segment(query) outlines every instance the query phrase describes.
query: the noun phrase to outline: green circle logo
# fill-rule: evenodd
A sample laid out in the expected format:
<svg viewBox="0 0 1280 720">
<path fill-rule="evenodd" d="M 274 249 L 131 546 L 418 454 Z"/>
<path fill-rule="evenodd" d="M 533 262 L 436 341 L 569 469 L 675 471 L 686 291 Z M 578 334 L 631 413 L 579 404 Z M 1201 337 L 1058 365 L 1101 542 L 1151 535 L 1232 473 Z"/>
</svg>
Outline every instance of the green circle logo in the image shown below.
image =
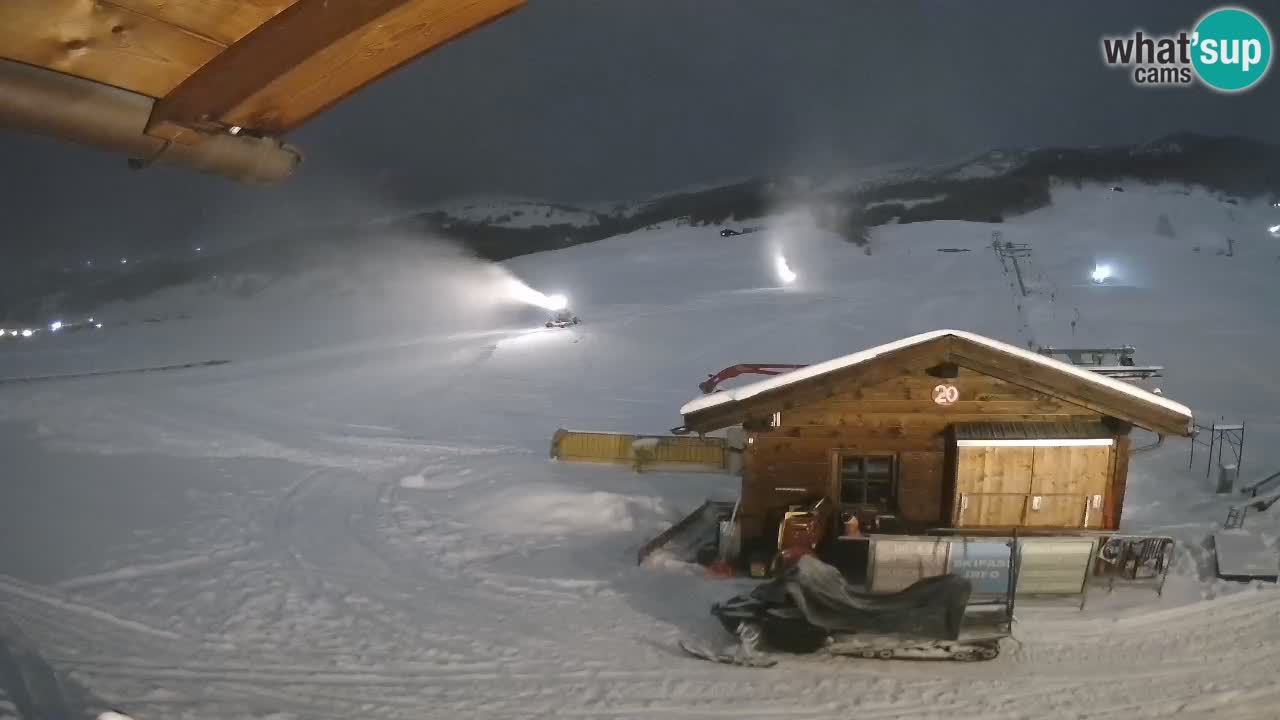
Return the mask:
<svg viewBox="0 0 1280 720">
<path fill-rule="evenodd" d="M 1213 89 L 1225 92 L 1237 92 L 1250 88 L 1262 79 L 1268 70 L 1271 58 L 1271 38 L 1267 26 L 1256 16 L 1249 11 L 1237 8 L 1220 8 L 1205 15 L 1194 28 L 1193 37 L 1192 63 L 1201 80 Z"/>
</svg>

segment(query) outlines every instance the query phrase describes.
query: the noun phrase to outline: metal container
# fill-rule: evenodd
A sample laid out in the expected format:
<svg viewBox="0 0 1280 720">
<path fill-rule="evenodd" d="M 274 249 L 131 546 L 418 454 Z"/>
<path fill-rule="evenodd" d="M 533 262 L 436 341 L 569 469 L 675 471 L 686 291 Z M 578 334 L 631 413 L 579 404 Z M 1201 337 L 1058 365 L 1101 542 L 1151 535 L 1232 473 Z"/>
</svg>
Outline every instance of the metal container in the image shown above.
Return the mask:
<svg viewBox="0 0 1280 720">
<path fill-rule="evenodd" d="M 1234 492 L 1234 487 L 1238 474 L 1238 464 L 1220 464 L 1217 482 L 1217 493 L 1222 494 L 1229 494 Z"/>
<path fill-rule="evenodd" d="M 1006 595 L 1009 588 L 1009 575 L 1012 556 L 1012 540 L 996 538 L 988 539 L 960 538 L 952 541 L 949 550 L 948 572 L 965 577 L 971 581 L 974 595 Z"/>
<path fill-rule="evenodd" d="M 1096 542 L 1093 538 L 1025 538 L 1020 541 L 1017 586 L 1017 595 L 1074 595 L 1083 593 Z"/>
<path fill-rule="evenodd" d="M 924 578 L 942 575 L 947 572 L 950 543 L 947 539 L 891 536 L 873 536 L 868 562 L 868 585 L 871 592 L 880 593 L 897 592 Z"/>
</svg>

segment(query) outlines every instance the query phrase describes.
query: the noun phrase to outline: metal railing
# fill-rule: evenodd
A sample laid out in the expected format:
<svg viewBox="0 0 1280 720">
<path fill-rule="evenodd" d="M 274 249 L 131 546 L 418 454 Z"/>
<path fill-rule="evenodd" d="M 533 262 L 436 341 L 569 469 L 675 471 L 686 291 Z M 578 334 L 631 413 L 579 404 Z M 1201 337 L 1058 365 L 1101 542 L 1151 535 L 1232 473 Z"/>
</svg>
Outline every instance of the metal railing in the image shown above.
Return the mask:
<svg viewBox="0 0 1280 720">
<path fill-rule="evenodd" d="M 1241 488 L 1241 492 L 1250 496 L 1256 498 L 1261 490 L 1265 489 L 1266 486 L 1272 483 L 1280 482 L 1280 470 L 1249 486 Z"/>
</svg>

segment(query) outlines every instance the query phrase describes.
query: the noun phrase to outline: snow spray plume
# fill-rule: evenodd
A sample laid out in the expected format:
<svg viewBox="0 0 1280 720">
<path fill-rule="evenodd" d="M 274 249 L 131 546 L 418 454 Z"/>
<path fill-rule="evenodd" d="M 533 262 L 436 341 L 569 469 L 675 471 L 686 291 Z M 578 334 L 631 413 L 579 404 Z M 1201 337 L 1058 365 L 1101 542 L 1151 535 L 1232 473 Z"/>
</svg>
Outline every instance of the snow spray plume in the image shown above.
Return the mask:
<svg viewBox="0 0 1280 720">
<path fill-rule="evenodd" d="M 785 257 L 779 252 L 775 257 L 774 263 L 775 265 L 775 271 L 780 281 L 785 284 L 793 283 L 797 279 L 797 275 L 790 267 Z"/>
<path fill-rule="evenodd" d="M 191 316 L 181 329 L 195 343 L 208 341 L 210 357 L 236 358 L 397 338 L 424 338 L 503 323 L 510 304 L 501 291 L 508 275 L 500 266 L 476 258 L 447 240 L 427 234 L 347 227 L 315 232 L 294 242 L 263 244 L 220 265 L 216 276 L 203 279 L 195 286 L 175 287 L 124 305 L 108 316 L 137 322 L 152 316 Z"/>
<path fill-rule="evenodd" d="M 513 276 L 509 276 L 506 282 L 508 295 L 510 299 L 533 306 L 553 311 L 564 309 L 567 305 L 567 299 L 564 295 L 558 294 L 549 295 L 533 289 L 524 282 Z"/>
</svg>

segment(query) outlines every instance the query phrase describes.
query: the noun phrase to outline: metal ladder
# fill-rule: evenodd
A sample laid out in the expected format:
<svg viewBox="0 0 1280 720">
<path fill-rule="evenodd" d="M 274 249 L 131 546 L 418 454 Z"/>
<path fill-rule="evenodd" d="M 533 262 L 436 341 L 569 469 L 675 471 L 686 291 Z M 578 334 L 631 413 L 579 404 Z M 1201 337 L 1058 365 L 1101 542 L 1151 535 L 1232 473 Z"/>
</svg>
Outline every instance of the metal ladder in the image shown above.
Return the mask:
<svg viewBox="0 0 1280 720">
<path fill-rule="evenodd" d="M 1228 514 L 1223 526 L 1226 529 L 1235 529 L 1243 527 L 1245 517 L 1248 509 L 1247 505 L 1243 506 L 1233 506 L 1229 508 Z"/>
</svg>

